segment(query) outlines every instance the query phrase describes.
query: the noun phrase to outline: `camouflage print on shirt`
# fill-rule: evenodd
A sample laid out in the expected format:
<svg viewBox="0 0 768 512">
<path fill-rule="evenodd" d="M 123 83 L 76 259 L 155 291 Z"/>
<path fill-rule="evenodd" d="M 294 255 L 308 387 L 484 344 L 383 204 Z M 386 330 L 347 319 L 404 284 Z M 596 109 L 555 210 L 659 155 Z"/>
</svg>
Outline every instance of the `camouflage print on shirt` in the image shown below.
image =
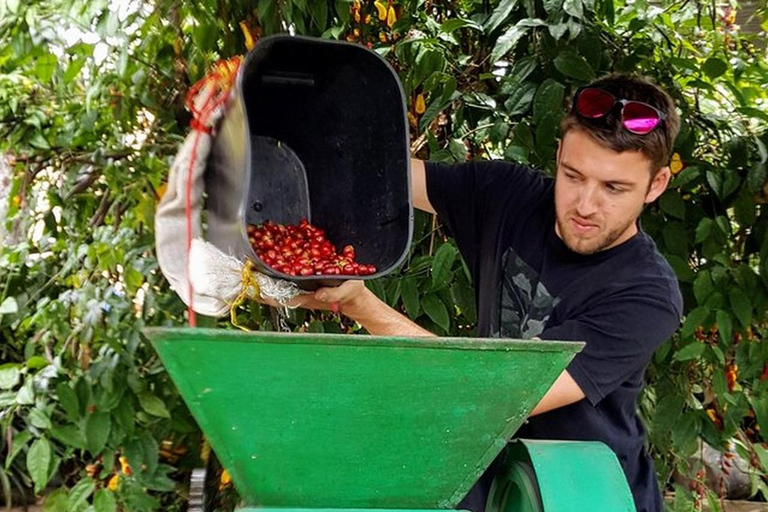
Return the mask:
<svg viewBox="0 0 768 512">
<path fill-rule="evenodd" d="M 519 257 L 513 249 L 508 248 L 502 258 L 502 278 L 500 286 L 500 313 L 494 320 L 492 327 L 493 336 L 507 338 L 530 339 L 541 334 L 554 308 L 559 302 L 560 298 L 554 298 L 540 281 L 538 273 Z"/>
</svg>

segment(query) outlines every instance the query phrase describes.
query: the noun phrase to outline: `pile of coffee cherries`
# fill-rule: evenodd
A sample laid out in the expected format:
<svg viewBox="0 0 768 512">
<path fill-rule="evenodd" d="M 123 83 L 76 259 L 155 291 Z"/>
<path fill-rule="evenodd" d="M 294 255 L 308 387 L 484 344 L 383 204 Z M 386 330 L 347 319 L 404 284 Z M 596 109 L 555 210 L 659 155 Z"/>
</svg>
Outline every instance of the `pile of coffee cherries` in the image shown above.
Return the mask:
<svg viewBox="0 0 768 512">
<path fill-rule="evenodd" d="M 332 243 L 326 239 L 324 230 L 309 223 L 306 219 L 302 219 L 298 225 L 285 225 L 267 221 L 260 225 L 247 225 L 248 239 L 254 251 L 260 259 L 274 270 L 293 276 L 314 276 L 357 275 L 362 276 L 374 274 L 376 270 L 374 265 L 355 262 L 355 248 L 351 245 L 344 246 L 340 254 Z"/>
</svg>

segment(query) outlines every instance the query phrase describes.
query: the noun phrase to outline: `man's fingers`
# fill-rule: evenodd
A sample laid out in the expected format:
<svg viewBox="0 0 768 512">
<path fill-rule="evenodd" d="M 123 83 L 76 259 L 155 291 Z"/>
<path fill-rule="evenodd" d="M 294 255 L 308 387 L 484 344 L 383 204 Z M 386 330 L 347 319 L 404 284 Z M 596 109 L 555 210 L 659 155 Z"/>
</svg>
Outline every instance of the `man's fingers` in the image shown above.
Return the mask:
<svg viewBox="0 0 768 512">
<path fill-rule="evenodd" d="M 316 299 L 326 303 L 343 303 L 356 296 L 364 285 L 362 281 L 357 281 L 349 280 L 337 287 L 327 287 L 318 289 L 315 293 L 315 297 Z"/>
</svg>

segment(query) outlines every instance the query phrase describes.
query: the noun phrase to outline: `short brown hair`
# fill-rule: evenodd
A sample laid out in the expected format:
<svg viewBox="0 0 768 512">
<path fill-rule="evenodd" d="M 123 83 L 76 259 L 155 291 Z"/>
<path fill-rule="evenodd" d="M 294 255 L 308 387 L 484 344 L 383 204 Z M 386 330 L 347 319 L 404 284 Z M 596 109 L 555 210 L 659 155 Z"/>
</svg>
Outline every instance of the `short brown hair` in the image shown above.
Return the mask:
<svg viewBox="0 0 768 512">
<path fill-rule="evenodd" d="M 645 135 L 635 134 L 623 128 L 617 109 L 612 111 L 606 116 L 595 120 L 581 117 L 572 108 L 561 124 L 561 132 L 563 137 L 572 129 L 582 129 L 603 146 L 618 152 L 633 150 L 639 151 L 650 160 L 653 174 L 668 164 L 674 141 L 679 131 L 680 123 L 673 99 L 664 91 L 648 79 L 637 75 L 611 74 L 594 81 L 588 86 L 602 89 L 613 94 L 616 98 L 644 102 L 658 109 L 666 115 L 666 119 L 655 129 Z"/>
</svg>

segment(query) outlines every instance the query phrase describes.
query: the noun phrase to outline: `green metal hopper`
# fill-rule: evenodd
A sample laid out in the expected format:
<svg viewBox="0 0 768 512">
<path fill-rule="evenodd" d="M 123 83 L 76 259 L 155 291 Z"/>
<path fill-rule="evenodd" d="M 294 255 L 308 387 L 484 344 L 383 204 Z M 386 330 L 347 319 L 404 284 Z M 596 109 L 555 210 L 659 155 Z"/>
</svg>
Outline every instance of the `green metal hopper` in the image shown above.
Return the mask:
<svg viewBox="0 0 768 512">
<path fill-rule="evenodd" d="M 576 343 L 457 338 L 412 338 L 310 334 L 247 333 L 208 329 L 151 329 L 146 330 L 165 366 L 247 506 L 325 509 L 453 509 L 502 449 L 583 344 Z"/>
</svg>

